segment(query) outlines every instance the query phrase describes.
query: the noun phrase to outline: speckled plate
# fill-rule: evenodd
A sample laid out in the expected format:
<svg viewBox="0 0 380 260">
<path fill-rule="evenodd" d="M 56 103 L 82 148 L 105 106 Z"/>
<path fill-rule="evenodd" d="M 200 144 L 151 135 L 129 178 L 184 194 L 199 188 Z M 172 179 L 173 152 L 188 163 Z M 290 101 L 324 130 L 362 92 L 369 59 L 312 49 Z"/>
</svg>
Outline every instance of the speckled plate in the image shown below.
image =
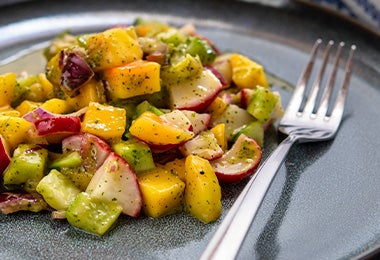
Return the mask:
<svg viewBox="0 0 380 260">
<path fill-rule="evenodd" d="M 11 62 L 5 69 L 15 71 L 40 69 L 41 57 L 32 50 L 40 48 L 50 38 L 68 28 L 75 33 L 101 30 L 113 25 L 130 23 L 137 17 L 149 17 L 163 20 L 178 25 L 193 22 L 200 32 L 212 39 L 221 50 L 236 50 L 255 58 L 263 64 L 267 71 L 294 85 L 307 60 L 309 51 L 316 38 L 343 40 L 349 44 L 354 43 L 358 46 L 347 106 L 341 129 L 334 141 L 316 144 L 295 145 L 272 185 L 254 222 L 239 255 L 238 259 L 341 259 L 366 257 L 379 251 L 380 243 L 380 159 L 378 131 L 380 127 L 380 58 L 379 39 L 353 25 L 301 6 L 291 5 L 278 8 L 233 1 L 170 1 L 44 1 L 25 2 L 0 8 L 0 59 L 2 64 Z M 142 216 L 137 219 L 122 217 L 111 231 L 101 238 L 71 228 L 65 221 L 52 221 L 48 213 L 19 213 L 11 215 L 0 215 L 0 259 L 87 259 L 198 259 L 220 222 L 206 225 L 185 214 L 172 215 L 159 219 L 150 219 Z M 230 186 L 223 185 L 223 217 L 245 183 Z M 268 129 L 265 156 L 273 149 L 281 138 L 274 129 Z M 276 86 L 281 92 L 285 106 L 291 93 L 280 86 Z M 21 56 L 25 57 L 12 65 L 11 60 Z M 29 55 L 24 49 L 29 48 Z"/>
</svg>

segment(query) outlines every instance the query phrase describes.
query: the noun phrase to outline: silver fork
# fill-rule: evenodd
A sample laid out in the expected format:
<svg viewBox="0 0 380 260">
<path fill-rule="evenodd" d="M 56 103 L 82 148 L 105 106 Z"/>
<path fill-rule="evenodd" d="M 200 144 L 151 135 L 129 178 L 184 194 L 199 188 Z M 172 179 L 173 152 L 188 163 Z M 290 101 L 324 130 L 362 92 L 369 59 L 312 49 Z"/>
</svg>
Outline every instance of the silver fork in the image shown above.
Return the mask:
<svg viewBox="0 0 380 260">
<path fill-rule="evenodd" d="M 334 138 L 338 130 L 343 114 L 346 95 L 349 84 L 352 69 L 353 57 L 356 46 L 352 44 L 346 65 L 344 78 L 336 98 L 334 107 L 331 109 L 331 98 L 339 65 L 341 53 L 344 46 L 343 41 L 339 44 L 334 63 L 329 79 L 325 87 L 320 89 L 322 80 L 334 42 L 330 41 L 327 45 L 319 72 L 317 74 L 308 95 L 305 94 L 308 89 L 307 83 L 313 70 L 313 66 L 317 56 L 318 50 L 323 40 L 318 39 L 315 43 L 311 52 L 310 59 L 296 86 L 294 93 L 286 109 L 284 116 L 279 124 L 279 130 L 288 135 L 265 162 L 260 167 L 247 184 L 227 214 L 203 253 L 200 260 L 213 259 L 234 259 L 237 255 L 252 222 L 258 211 L 266 193 L 273 179 L 293 144 L 305 142 L 314 142 L 328 140 Z M 324 89 L 322 96 L 318 93 Z"/>
</svg>

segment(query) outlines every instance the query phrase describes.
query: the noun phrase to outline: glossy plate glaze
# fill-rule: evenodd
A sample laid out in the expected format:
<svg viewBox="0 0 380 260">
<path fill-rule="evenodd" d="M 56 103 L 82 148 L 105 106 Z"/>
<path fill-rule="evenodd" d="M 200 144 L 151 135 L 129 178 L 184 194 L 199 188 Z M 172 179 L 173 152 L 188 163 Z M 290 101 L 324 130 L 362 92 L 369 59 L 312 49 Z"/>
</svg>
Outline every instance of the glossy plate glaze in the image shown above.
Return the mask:
<svg viewBox="0 0 380 260">
<path fill-rule="evenodd" d="M 5 68 L 12 71 L 41 69 L 42 59 L 33 53 L 33 48 L 41 48 L 46 41 L 67 28 L 75 33 L 98 31 L 114 25 L 130 23 L 138 16 L 163 20 L 178 25 L 193 22 L 200 32 L 210 38 L 222 50 L 236 50 L 256 59 L 264 65 L 267 71 L 294 85 L 306 62 L 311 46 L 317 38 L 343 40 L 348 44 L 355 43 L 358 47 L 345 116 L 339 133 L 334 141 L 316 144 L 295 145 L 272 185 L 237 259 L 325 259 L 358 258 L 374 254 L 380 246 L 380 159 L 378 131 L 380 127 L 380 65 L 379 39 L 346 22 L 338 20 L 308 8 L 292 5 L 277 8 L 233 1 L 167 1 L 139 1 L 128 3 L 124 1 L 67 1 L 63 2 L 41 1 L 28 1 L 16 5 L 3 7 L 0 11 L 0 62 L 8 63 L 27 48 L 32 52 L 21 59 Z M 150 219 L 142 216 L 137 219 L 122 217 L 114 228 L 103 237 L 98 237 L 73 229 L 64 221 L 52 221 L 48 213 L 19 213 L 11 215 L 0 215 L 0 259 L 45 259 L 49 258 L 106 259 L 198 259 L 220 222 L 206 225 L 185 214 L 172 215 L 159 219 Z M 245 183 L 233 185 L 223 185 L 223 217 Z M 267 134 L 266 156 L 281 138 L 272 127 Z M 291 93 L 277 84 L 277 88 L 282 92 L 284 106 Z"/>
</svg>

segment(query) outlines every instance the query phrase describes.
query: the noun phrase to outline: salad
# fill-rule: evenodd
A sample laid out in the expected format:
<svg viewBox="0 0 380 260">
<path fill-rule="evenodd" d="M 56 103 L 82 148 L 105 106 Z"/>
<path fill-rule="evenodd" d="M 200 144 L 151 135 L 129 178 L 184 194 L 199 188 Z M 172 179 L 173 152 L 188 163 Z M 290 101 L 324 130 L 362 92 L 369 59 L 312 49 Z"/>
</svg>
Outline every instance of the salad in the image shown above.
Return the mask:
<svg viewBox="0 0 380 260">
<path fill-rule="evenodd" d="M 253 174 L 261 161 L 265 129 L 283 115 L 280 95 L 269 87 L 263 66 L 250 58 L 239 53 L 221 53 L 211 41 L 198 33 L 192 25 L 177 27 L 158 21 L 136 19 L 133 25 L 113 27 L 101 32 L 78 35 L 64 32 L 53 39 L 44 51 L 46 62 L 45 72 L 36 75 L 9 73 L 0 75 L 0 209 L 4 215 L 20 211 L 50 211 L 54 219 L 66 219 L 72 226 L 102 236 L 117 220 L 121 214 L 136 218 L 142 214 L 156 219 L 182 210 L 205 223 L 213 222 L 221 216 L 221 183 L 239 182 Z"/>
</svg>

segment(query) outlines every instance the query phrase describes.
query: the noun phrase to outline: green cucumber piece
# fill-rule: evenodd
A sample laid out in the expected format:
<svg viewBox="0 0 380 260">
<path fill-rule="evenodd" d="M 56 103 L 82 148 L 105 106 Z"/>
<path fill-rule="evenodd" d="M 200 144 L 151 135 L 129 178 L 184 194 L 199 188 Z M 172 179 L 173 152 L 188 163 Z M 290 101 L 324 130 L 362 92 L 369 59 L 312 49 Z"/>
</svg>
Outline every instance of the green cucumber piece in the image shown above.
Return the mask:
<svg viewBox="0 0 380 260">
<path fill-rule="evenodd" d="M 84 192 L 79 193 L 74 201 L 67 210 L 65 215 L 69 223 L 73 226 L 96 235 L 102 235 L 106 233 L 112 226 L 115 223 L 122 211 L 122 208 L 117 201 L 107 201 L 96 198 L 93 198 L 88 194 Z"/>
<path fill-rule="evenodd" d="M 69 178 L 58 171 L 54 169 L 49 172 L 49 174 L 42 178 L 42 179 L 36 187 L 36 191 L 41 194 L 46 202 L 53 208 L 57 210 L 67 210 L 68 208 L 75 199 L 80 192 L 81 192 L 79 188 L 75 186 L 73 182 Z"/>
<path fill-rule="evenodd" d="M 182 82 L 187 81 L 196 77 L 200 75 L 202 71 L 203 67 L 202 63 L 199 56 L 193 56 L 189 54 L 185 54 L 184 58 L 182 54 L 179 58 L 172 58 L 171 65 L 167 66 L 163 66 L 161 70 L 161 76 L 163 83 L 163 85 L 167 87 L 176 86 Z"/>
<path fill-rule="evenodd" d="M 117 154 L 124 158 L 136 173 L 137 173 L 155 168 L 155 166 L 151 150 L 150 150 L 149 146 L 142 142 L 135 140 L 131 140 L 129 141 L 124 141 L 114 144 L 112 148 Z"/>
<path fill-rule="evenodd" d="M 268 88 L 267 87 L 257 86 L 257 87 L 250 100 L 247 108 L 247 112 L 251 114 L 253 116 L 259 121 L 263 123 L 265 123 L 269 121 L 271 117 L 271 115 L 276 105 L 279 100 L 279 97 L 275 94 Z"/>
<path fill-rule="evenodd" d="M 51 163 L 49 167 L 52 169 L 55 169 L 59 170 L 63 168 L 72 168 L 80 166 L 82 162 L 82 159 L 79 153 L 80 152 L 75 151 L 70 153 L 62 155 L 62 157 L 56 159 Z"/>
<path fill-rule="evenodd" d="M 140 104 L 136 106 L 135 113 L 135 119 L 143 113 L 147 111 L 151 112 L 159 116 L 163 114 L 164 114 L 161 110 L 151 104 L 147 101 L 146 100 L 140 103 Z"/>
<path fill-rule="evenodd" d="M 186 52 L 190 54 L 195 57 L 195 56 L 199 56 L 200 59 L 203 65 L 208 65 L 212 64 L 216 57 L 216 53 L 212 47 L 204 40 L 203 40 L 198 37 L 190 37 L 186 40 L 188 45 L 186 49 Z"/>
<path fill-rule="evenodd" d="M 38 183 L 43 177 L 45 174 L 46 164 L 47 166 L 48 151 L 40 146 L 31 144 L 21 144 L 15 149 L 14 154 L 8 167 L 3 174 L 3 182 L 5 186 L 13 187 L 22 188 L 27 191 L 34 191 Z"/>
<path fill-rule="evenodd" d="M 253 121 L 255 122 L 252 122 L 242 128 L 238 129 L 237 133 L 233 133 L 235 134 L 233 140 L 233 142 L 237 142 L 236 141 L 241 134 L 243 134 L 253 139 L 257 142 L 260 147 L 263 147 L 264 141 L 264 124 L 258 121 Z"/>
</svg>

